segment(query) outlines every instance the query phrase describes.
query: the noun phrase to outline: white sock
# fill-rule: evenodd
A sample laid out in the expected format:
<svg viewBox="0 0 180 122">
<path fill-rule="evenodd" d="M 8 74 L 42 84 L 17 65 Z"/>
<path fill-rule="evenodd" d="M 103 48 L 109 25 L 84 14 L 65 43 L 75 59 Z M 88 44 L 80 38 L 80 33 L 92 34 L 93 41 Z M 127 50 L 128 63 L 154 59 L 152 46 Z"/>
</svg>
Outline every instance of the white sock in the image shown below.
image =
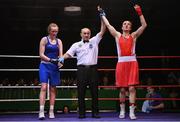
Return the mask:
<svg viewBox="0 0 180 122">
<path fill-rule="evenodd" d="M 44 105 L 40 105 L 40 112 L 44 112 Z"/>
<path fill-rule="evenodd" d="M 130 106 L 129 107 L 130 111 L 129 112 L 131 117 L 136 118 L 135 114 L 135 110 L 136 106 L 132 105 Z"/>
<path fill-rule="evenodd" d="M 54 112 L 54 105 L 50 105 L 50 112 Z"/>
<path fill-rule="evenodd" d="M 126 104 L 122 103 L 120 105 L 120 111 L 124 113 L 125 113 L 125 105 Z"/>
<path fill-rule="evenodd" d="M 125 118 L 125 105 L 126 104 L 122 103 L 120 105 L 120 111 L 119 118 L 122 118 L 120 119 Z"/>
</svg>

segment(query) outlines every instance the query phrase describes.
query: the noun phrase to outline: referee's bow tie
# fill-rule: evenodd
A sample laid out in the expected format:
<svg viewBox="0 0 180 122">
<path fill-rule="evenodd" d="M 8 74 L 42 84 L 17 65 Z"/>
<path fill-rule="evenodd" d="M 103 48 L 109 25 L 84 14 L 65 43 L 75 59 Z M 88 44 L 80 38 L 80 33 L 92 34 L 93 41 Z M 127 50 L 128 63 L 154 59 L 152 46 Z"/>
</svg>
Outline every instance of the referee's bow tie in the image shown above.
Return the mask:
<svg viewBox="0 0 180 122">
<path fill-rule="evenodd" d="M 90 41 L 88 40 L 83 40 L 84 43 L 88 43 Z"/>
</svg>

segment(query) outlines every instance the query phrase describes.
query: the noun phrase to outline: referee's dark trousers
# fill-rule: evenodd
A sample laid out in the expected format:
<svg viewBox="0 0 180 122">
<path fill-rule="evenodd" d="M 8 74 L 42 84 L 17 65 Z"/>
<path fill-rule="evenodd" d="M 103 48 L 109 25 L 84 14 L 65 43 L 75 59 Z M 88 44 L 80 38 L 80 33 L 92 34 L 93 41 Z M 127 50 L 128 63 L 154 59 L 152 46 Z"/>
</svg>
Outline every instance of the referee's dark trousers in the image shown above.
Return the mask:
<svg viewBox="0 0 180 122">
<path fill-rule="evenodd" d="M 92 116 L 96 114 L 98 114 L 98 75 L 97 66 L 95 65 L 86 66 L 84 65 L 79 65 L 78 68 L 77 74 L 78 84 L 77 82 L 78 90 L 78 97 L 79 111 L 79 115 L 81 116 L 85 116 L 86 107 L 85 106 L 85 97 L 87 86 L 89 86 L 91 94 L 92 100 Z"/>
</svg>

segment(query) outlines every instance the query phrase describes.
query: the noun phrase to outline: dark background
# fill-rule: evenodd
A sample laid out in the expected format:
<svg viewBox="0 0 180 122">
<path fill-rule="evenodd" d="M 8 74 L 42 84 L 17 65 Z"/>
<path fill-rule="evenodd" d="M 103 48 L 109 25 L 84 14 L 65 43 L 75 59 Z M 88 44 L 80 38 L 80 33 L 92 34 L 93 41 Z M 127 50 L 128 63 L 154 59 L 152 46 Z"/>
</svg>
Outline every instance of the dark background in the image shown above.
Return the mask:
<svg viewBox="0 0 180 122">
<path fill-rule="evenodd" d="M 38 55 L 38 48 L 40 39 L 47 34 L 46 29 L 49 23 L 53 22 L 57 23 L 60 27 L 60 32 L 57 36 L 62 39 L 64 46 L 64 52 L 69 48 L 71 44 L 79 40 L 80 40 L 79 32 L 82 27 L 89 27 L 92 31 L 92 35 L 94 35 L 99 31 L 100 23 L 96 8 L 100 3 L 107 13 L 107 17 L 112 25 L 118 30 L 120 31 L 121 27 L 121 22 L 126 19 L 132 20 L 134 24 L 134 31 L 140 24 L 139 19 L 131 5 L 128 0 L 0 0 L 0 20 L 1 24 L 0 35 L 1 39 L 0 50 L 0 54 Z M 139 39 L 137 45 L 137 55 L 159 55 L 163 52 L 167 55 L 179 55 L 180 50 L 178 45 L 179 37 L 178 33 L 180 26 L 180 12 L 179 7 L 178 0 L 136 0 L 142 7 L 143 12 L 145 17 L 147 21 L 148 27 L 144 33 Z M 116 48 L 114 40 L 107 31 L 100 46 L 100 55 L 116 55 Z M 69 16 L 64 13 L 64 7 L 70 5 L 74 5 L 81 6 L 82 10 L 81 15 L 75 16 Z"/>
<path fill-rule="evenodd" d="M 39 46 L 39 42 L 42 37 L 47 35 L 46 29 L 49 23 L 54 22 L 59 25 L 60 29 L 58 36 L 63 42 L 64 52 L 66 52 L 73 43 L 80 40 L 80 29 L 84 27 L 89 27 L 92 31 L 92 36 L 99 32 L 100 26 L 100 19 L 96 8 L 98 4 L 102 5 L 106 12 L 108 18 L 110 22 L 116 29 L 120 31 L 122 22 L 127 19 L 133 21 L 133 30 L 136 30 L 140 25 L 139 19 L 132 6 L 128 0 L 0 0 L 0 21 L 1 25 L 0 34 L 0 55 L 38 55 Z M 142 8 L 142 10 L 148 25 L 147 29 L 145 31 L 138 40 L 136 48 L 136 52 L 137 56 L 146 56 L 158 55 L 174 55 L 178 56 L 180 52 L 179 44 L 179 40 L 180 16 L 180 11 L 179 7 L 178 0 L 135 0 Z M 13 58 L 6 58 L 1 61 L 1 68 L 38 68 L 39 60 L 21 59 L 17 60 Z M 112 37 L 107 30 L 99 46 L 99 55 L 102 56 L 117 55 L 115 42 L 113 37 Z M 179 66 L 179 61 L 173 59 L 169 61 L 164 60 L 160 59 L 140 59 L 139 62 L 141 68 L 164 67 L 175 67 Z M 64 13 L 64 7 L 70 5 L 81 6 L 82 10 L 81 14 L 76 16 L 70 16 Z M 115 68 L 116 60 L 105 59 L 101 62 L 102 58 L 99 65 L 105 68 Z M 75 65 L 70 65 L 72 61 L 67 61 L 64 68 L 74 68 Z M 162 64 L 163 61 L 168 64 Z"/>
</svg>

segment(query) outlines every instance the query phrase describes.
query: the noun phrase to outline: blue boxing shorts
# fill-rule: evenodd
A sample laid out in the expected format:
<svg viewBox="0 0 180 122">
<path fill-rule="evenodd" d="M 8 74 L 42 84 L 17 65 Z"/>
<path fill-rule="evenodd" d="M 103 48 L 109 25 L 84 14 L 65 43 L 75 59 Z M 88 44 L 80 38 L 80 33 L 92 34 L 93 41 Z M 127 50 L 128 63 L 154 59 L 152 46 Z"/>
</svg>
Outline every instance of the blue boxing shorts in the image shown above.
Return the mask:
<svg viewBox="0 0 180 122">
<path fill-rule="evenodd" d="M 47 63 L 41 62 L 39 68 L 39 73 L 40 83 L 48 83 L 49 80 L 49 85 L 51 86 L 55 86 L 60 85 L 60 74 L 59 70 L 58 65 L 48 62 Z"/>
</svg>

